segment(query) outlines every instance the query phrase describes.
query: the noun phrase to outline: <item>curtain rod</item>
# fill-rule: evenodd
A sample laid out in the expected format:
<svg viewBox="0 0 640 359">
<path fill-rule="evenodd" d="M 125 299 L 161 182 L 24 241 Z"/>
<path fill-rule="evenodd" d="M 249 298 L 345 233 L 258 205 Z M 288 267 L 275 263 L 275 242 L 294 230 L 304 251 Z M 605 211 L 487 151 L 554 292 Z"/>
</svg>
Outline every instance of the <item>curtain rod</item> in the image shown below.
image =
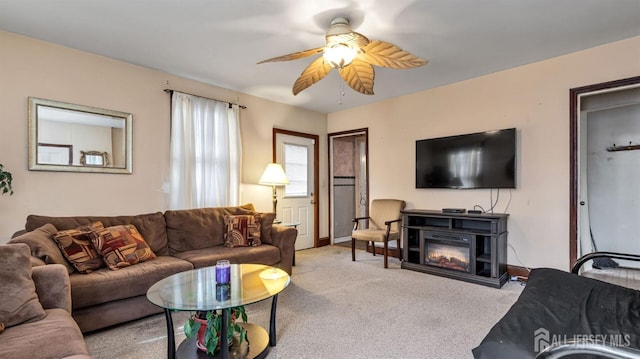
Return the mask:
<svg viewBox="0 0 640 359">
<path fill-rule="evenodd" d="M 224 102 L 229 104 L 230 105 L 237 105 L 242 109 L 247 109 L 247 107 L 243 105 L 241 105 L 234 103 L 229 102 L 202 96 L 189 93 L 181 91 L 169 89 L 164 89 L 164 92 L 171 94 L 175 91 L 176 92 L 178 92 L 193 96 L 200 97 L 216 101 Z"/>
</svg>

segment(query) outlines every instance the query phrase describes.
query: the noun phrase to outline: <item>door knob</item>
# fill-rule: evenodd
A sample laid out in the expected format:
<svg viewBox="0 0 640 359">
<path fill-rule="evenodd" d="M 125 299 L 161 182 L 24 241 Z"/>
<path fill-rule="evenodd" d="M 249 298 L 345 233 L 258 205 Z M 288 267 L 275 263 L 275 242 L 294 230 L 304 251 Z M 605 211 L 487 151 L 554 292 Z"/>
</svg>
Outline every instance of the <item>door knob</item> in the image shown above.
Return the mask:
<svg viewBox="0 0 640 359">
<path fill-rule="evenodd" d="M 584 207 L 585 203 L 584 201 L 580 201 L 579 203 L 582 207 L 583 205 Z"/>
</svg>

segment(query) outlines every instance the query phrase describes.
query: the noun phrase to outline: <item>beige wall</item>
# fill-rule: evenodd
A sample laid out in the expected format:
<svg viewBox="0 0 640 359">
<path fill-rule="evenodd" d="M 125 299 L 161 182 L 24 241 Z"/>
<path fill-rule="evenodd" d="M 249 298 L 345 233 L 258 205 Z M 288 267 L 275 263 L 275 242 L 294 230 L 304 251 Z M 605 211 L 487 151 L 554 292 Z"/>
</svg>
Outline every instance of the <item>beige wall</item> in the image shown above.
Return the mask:
<svg viewBox="0 0 640 359">
<path fill-rule="evenodd" d="M 369 131 L 370 198 L 392 197 L 406 199 L 408 208 L 440 209 L 444 207 L 472 208 L 476 203 L 490 209 L 490 190 L 415 189 L 414 171 L 415 141 L 421 139 L 511 127 L 517 127 L 517 190 L 501 190 L 496 212 L 509 212 L 509 237 L 508 264 L 533 267 L 544 266 L 569 269 L 569 89 L 577 87 L 640 75 L 640 37 L 618 42 L 442 87 L 341 112 L 328 114 L 328 133 L 367 127 Z M 375 86 L 385 86 L 379 82 Z"/>
<path fill-rule="evenodd" d="M 165 209 L 165 194 L 162 189 L 166 179 L 169 136 L 169 96 L 162 91 L 166 87 L 247 105 L 248 109 L 240 111 L 243 142 L 242 202 L 255 202 L 259 210 L 268 211 L 271 207 L 270 188 L 256 184 L 266 164 L 271 161 L 271 135 L 273 127 L 320 135 L 320 237 L 327 237 L 327 133 L 369 127 L 371 198 L 396 197 L 406 199 L 410 208 L 472 207 L 476 204 L 489 208 L 489 190 L 416 190 L 414 183 L 415 140 L 426 138 L 510 127 L 518 128 L 517 189 L 501 191 L 496 211 L 509 213 L 509 264 L 568 269 L 569 177 L 569 88 L 640 75 L 640 37 L 406 96 L 332 114 L 326 115 L 280 104 L 153 70 L 0 31 L 0 162 L 14 174 L 14 196 L 0 196 L 0 243 L 5 242 L 14 231 L 23 227 L 26 215 L 33 213 L 49 215 L 111 215 L 161 211 Z M 27 171 L 27 100 L 30 96 L 130 112 L 134 115 L 133 175 Z"/>
<path fill-rule="evenodd" d="M 270 187 L 255 185 L 267 163 L 271 162 L 271 136 L 273 127 L 320 135 L 320 173 L 327 173 L 326 148 L 326 115 L 273 102 L 149 69 L 5 32 L 0 31 L 0 161 L 14 176 L 14 196 L 0 196 L 0 243 L 4 242 L 17 230 L 23 228 L 26 216 L 31 213 L 47 215 L 123 215 L 165 210 L 166 197 L 162 186 L 167 177 L 169 140 L 170 103 L 164 87 L 246 105 L 249 109 L 241 110 L 241 127 L 243 139 L 243 182 L 241 198 L 243 202 L 254 202 L 259 210 L 267 211 L 271 209 Z M 30 96 L 133 113 L 133 175 L 27 171 L 27 100 Z M 321 228 L 326 228 L 326 200 L 321 206 Z M 326 178 L 322 180 L 320 197 L 327 198 Z"/>
</svg>

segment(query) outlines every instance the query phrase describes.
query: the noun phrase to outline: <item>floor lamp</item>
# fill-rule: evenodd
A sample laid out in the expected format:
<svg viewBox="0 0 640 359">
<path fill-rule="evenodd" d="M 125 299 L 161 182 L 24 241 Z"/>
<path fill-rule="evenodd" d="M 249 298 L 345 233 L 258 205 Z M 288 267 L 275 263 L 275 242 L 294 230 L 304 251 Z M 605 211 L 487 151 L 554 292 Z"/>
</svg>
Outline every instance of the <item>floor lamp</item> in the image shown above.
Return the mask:
<svg viewBox="0 0 640 359">
<path fill-rule="evenodd" d="M 290 183 L 281 165 L 276 163 L 269 163 L 259 181 L 259 184 L 264 185 L 271 185 L 273 190 L 273 211 L 274 215 L 277 215 L 276 208 L 277 210 L 277 201 L 276 186 L 281 186 L 286 185 Z M 278 223 L 280 220 L 274 220 L 274 223 Z"/>
</svg>

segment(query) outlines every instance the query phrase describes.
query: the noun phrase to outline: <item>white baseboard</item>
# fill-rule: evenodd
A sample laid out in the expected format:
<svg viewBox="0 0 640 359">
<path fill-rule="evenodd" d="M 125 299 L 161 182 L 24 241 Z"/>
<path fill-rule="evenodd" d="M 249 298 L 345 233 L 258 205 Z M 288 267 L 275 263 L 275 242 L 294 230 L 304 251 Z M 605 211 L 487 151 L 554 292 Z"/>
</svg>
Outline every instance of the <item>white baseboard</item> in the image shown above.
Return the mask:
<svg viewBox="0 0 640 359">
<path fill-rule="evenodd" d="M 351 241 L 351 237 L 341 237 L 339 238 L 334 238 L 334 244 L 337 243 L 346 242 Z"/>
</svg>

